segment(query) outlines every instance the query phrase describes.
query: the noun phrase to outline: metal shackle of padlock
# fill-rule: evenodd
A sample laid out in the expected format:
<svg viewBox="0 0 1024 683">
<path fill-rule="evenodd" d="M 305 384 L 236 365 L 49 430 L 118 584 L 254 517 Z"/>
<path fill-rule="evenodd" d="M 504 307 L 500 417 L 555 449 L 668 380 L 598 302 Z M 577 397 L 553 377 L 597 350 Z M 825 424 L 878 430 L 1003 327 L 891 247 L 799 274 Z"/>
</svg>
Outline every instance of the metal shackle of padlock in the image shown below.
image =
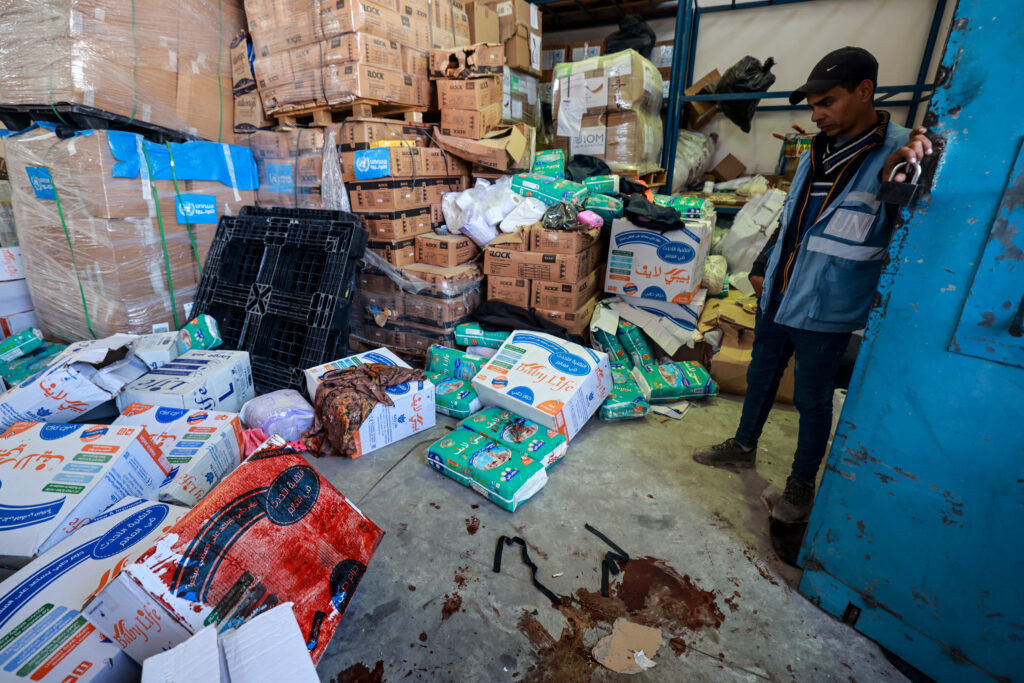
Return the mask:
<svg viewBox="0 0 1024 683">
<path fill-rule="evenodd" d="M 921 168 L 920 163 L 903 161 L 897 164 L 893 169 L 888 180 L 882 182 L 877 197 L 881 202 L 895 204 L 901 206 L 910 206 L 916 198 L 920 185 L 916 184 L 921 174 Z M 909 182 L 896 182 L 894 178 L 901 168 L 905 169 L 905 173 L 909 176 Z"/>
</svg>

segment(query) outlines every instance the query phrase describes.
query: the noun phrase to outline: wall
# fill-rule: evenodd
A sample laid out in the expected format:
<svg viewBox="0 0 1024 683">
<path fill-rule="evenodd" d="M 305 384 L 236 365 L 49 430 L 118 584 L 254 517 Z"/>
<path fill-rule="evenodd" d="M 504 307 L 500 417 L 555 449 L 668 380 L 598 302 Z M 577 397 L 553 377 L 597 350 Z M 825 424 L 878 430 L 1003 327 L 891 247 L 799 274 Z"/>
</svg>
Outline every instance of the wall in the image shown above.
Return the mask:
<svg viewBox="0 0 1024 683">
<path fill-rule="evenodd" d="M 721 72 L 748 53 L 762 60 L 770 56 L 777 62 L 772 72 L 778 77 L 772 90 L 792 90 L 802 84 L 818 59 L 831 50 L 846 45 L 862 46 L 875 55 L 880 64 L 879 85 L 901 85 L 915 82 L 937 0 L 818 0 L 809 2 L 701 15 L 693 80 L 716 68 Z M 748 166 L 764 173 L 772 173 L 778 158 L 780 141 L 771 134 L 790 132 L 793 124 L 815 132 L 808 110 L 788 112 L 758 112 L 748 136 L 721 114 L 703 129 L 704 133 L 719 133 L 719 145 L 714 162 L 731 152 Z M 549 33 L 544 34 L 544 44 L 559 44 L 573 41 L 600 40 L 618 29 L 611 26 Z M 937 68 L 956 1 L 949 0 L 928 75 L 932 79 Z M 674 39 L 675 19 L 662 19 L 649 22 L 659 41 Z M 889 108 L 898 124 L 905 124 L 906 108 Z M 927 106 L 919 107 L 919 122 Z M 702 6 L 721 3 L 701 2 Z"/>
</svg>

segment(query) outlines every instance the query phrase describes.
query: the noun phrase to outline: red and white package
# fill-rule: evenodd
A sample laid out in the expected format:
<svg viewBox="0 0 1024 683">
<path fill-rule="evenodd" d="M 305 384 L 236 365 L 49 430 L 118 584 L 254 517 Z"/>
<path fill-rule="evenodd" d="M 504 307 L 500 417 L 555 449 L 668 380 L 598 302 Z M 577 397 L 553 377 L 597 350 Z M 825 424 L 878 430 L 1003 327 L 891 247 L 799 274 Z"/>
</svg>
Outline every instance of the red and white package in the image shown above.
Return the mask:
<svg viewBox="0 0 1024 683">
<path fill-rule="evenodd" d="M 296 618 L 314 663 L 318 661 L 329 643 L 384 533 L 299 455 L 289 448 L 271 448 L 255 453 L 231 473 L 149 549 L 85 606 L 82 613 L 102 632 L 109 635 L 130 657 L 141 664 L 147 657 L 177 645 L 206 626 L 216 625 L 221 632 L 234 627 L 282 602 L 292 602 Z"/>
</svg>

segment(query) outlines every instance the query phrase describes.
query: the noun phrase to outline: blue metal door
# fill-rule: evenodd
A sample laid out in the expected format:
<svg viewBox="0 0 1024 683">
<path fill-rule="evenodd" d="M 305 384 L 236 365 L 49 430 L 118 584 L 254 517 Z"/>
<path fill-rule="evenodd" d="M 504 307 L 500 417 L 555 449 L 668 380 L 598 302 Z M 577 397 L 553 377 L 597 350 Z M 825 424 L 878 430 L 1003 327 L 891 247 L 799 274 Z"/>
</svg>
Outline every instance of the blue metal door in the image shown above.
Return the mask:
<svg viewBox="0 0 1024 683">
<path fill-rule="evenodd" d="M 1024 294 L 1024 118 L 1021 114 L 1024 88 L 1024 3 L 993 0 L 960 0 L 926 123 L 941 140 L 930 189 L 896 231 L 872 316 L 802 549 L 803 576 L 800 587 L 802 594 L 934 678 L 944 681 L 1024 680 L 1024 376 L 1021 341 L 1012 325 Z"/>
</svg>

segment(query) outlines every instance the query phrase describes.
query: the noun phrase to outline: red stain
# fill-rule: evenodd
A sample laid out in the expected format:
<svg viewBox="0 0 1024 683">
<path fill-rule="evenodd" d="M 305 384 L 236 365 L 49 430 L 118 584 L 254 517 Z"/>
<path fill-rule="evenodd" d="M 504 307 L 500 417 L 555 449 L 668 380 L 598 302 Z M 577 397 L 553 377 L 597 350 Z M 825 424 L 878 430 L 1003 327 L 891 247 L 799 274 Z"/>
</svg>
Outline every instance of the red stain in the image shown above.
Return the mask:
<svg viewBox="0 0 1024 683">
<path fill-rule="evenodd" d="M 419 636 L 420 643 L 421 642 L 426 642 L 428 638 L 427 634 L 425 632 L 421 632 Z"/>
<path fill-rule="evenodd" d="M 674 637 L 669 640 L 669 644 L 672 649 L 677 657 L 682 656 L 685 652 L 687 648 L 686 642 L 682 638 L 678 637 Z"/>
<path fill-rule="evenodd" d="M 429 503 L 431 507 L 437 510 L 439 510 L 441 509 L 440 505 L 434 502 L 431 502 Z"/>
<path fill-rule="evenodd" d="M 469 535 L 475 535 L 480 527 L 480 520 L 475 516 L 470 517 L 465 520 L 466 526 L 467 531 Z"/>
<path fill-rule="evenodd" d="M 461 609 L 462 603 L 462 598 L 460 594 L 456 593 L 452 593 L 451 595 L 445 594 L 445 601 L 442 610 L 442 621 L 446 620 Z"/>
<path fill-rule="evenodd" d="M 416 586 L 410 584 L 409 586 L 408 584 L 408 589 L 411 593 L 412 592 L 416 590 Z"/>
<path fill-rule="evenodd" d="M 379 660 L 372 671 L 364 663 L 358 663 L 349 667 L 335 676 L 331 683 L 383 683 L 384 665 L 382 660 Z"/>
<path fill-rule="evenodd" d="M 767 568 L 757 562 L 749 550 L 744 550 L 743 553 L 748 560 L 755 568 L 762 577 L 774 585 L 778 585 L 777 580 L 772 575 Z"/>
</svg>

